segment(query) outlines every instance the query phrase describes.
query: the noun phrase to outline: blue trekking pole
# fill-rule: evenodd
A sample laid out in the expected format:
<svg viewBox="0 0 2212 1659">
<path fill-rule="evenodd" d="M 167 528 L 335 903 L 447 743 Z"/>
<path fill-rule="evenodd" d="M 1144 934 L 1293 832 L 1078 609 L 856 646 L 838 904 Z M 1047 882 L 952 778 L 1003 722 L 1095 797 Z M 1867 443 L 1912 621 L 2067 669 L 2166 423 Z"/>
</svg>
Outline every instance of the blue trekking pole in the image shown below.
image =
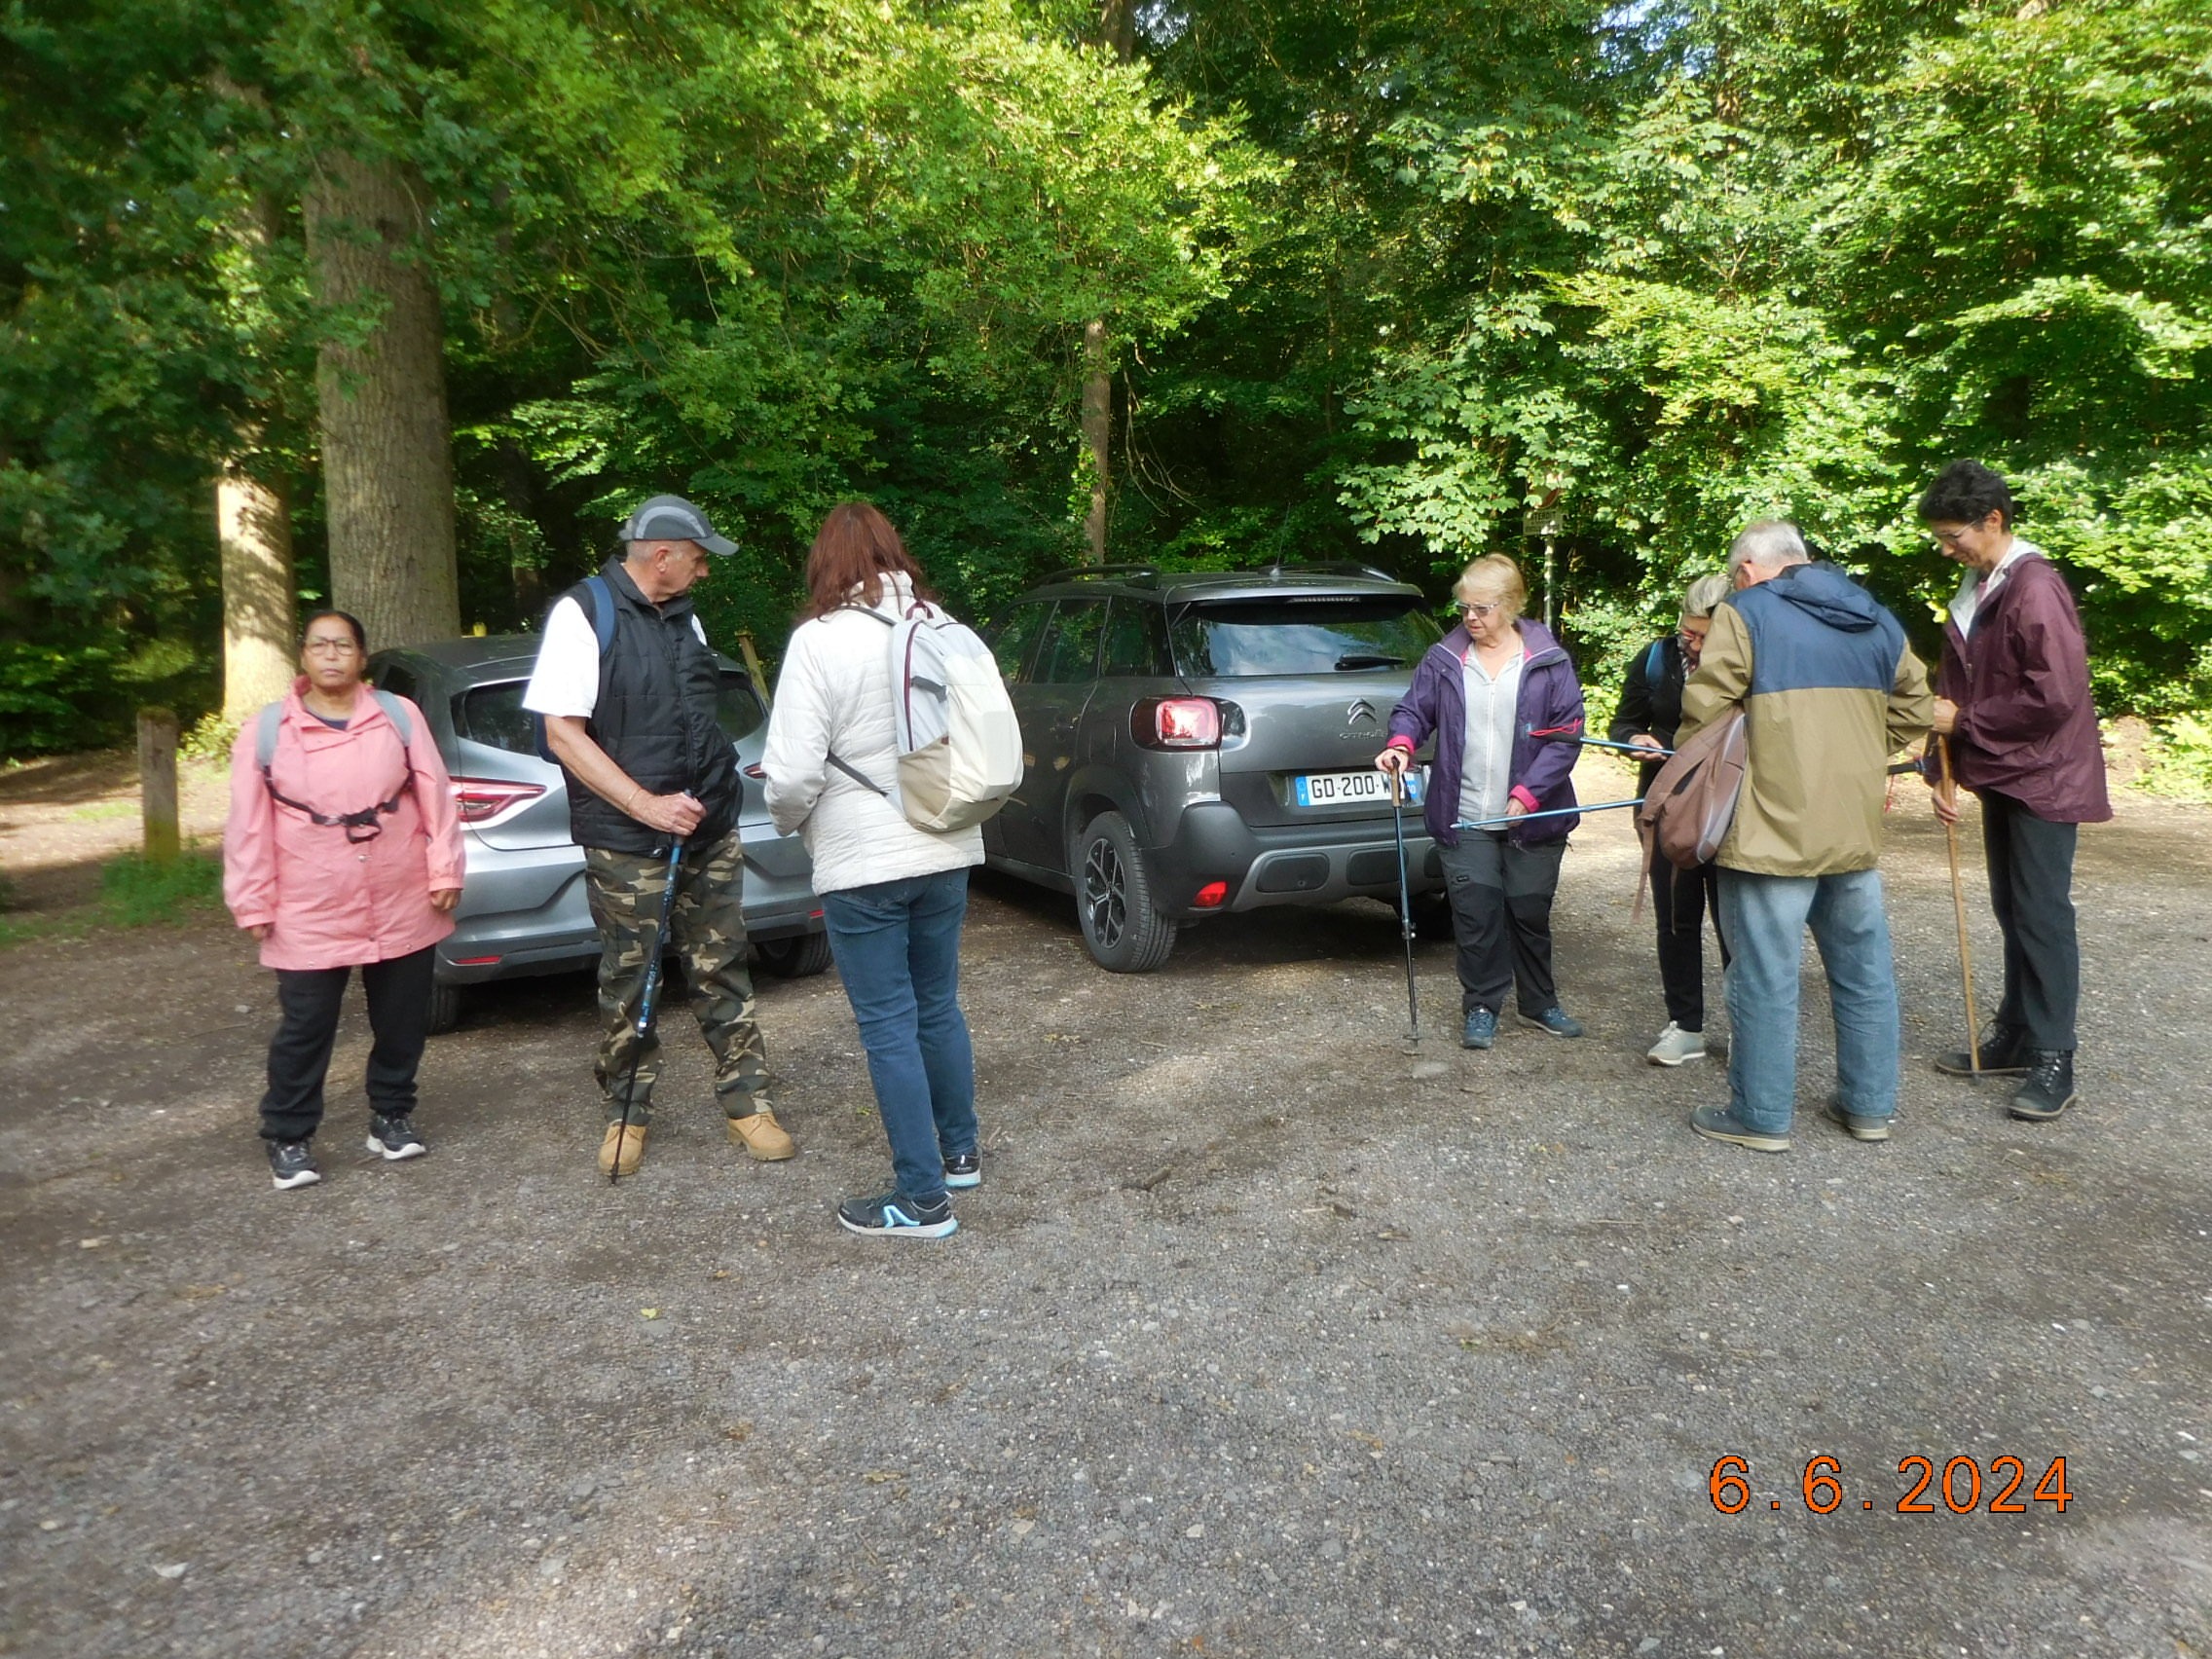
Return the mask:
<svg viewBox="0 0 2212 1659">
<path fill-rule="evenodd" d="M 1676 752 L 1666 749 L 1653 750 L 1647 747 L 1584 737 L 1567 738 L 1550 738 L 1554 741 L 1572 741 L 1581 746 L 1631 754 L 1648 759 L 1666 758 Z M 1549 734 L 1535 734 L 1543 737 Z"/>
<path fill-rule="evenodd" d="M 672 839 L 657 930 L 648 955 L 634 1034 L 633 1051 L 622 1100 L 620 1129 L 609 1169 L 610 1186 L 618 1183 L 622 1154 L 626 1147 L 632 1098 L 644 1048 L 651 1033 L 662 968 L 662 959 L 671 920 L 680 866 L 686 838 L 679 834 Z"/>
<path fill-rule="evenodd" d="M 1611 802 L 1579 805 L 1511 816 L 1503 816 L 1477 821 L 1456 823 L 1454 827 L 1457 830 L 1493 829 L 1556 816 L 1589 813 L 1641 806 L 1643 802 L 1643 796 Z"/>
<path fill-rule="evenodd" d="M 1402 771 L 1390 773 L 1402 929 L 1405 950 L 1409 1010 L 1409 1040 L 1418 1048 L 1420 1040 L 1416 984 L 1415 954 L 1416 929 L 1410 903 L 1410 887 L 1403 814 L 1405 792 Z"/>
</svg>

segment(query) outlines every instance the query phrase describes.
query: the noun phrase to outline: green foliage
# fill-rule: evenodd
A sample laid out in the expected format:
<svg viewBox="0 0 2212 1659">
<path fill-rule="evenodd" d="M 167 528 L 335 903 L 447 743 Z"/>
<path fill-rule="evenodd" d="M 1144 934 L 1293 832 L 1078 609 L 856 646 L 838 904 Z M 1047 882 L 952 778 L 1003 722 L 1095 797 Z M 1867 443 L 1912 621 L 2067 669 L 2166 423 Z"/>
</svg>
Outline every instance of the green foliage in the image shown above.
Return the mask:
<svg viewBox="0 0 2212 1659">
<path fill-rule="evenodd" d="M 0 639 L 0 755 L 15 756 L 84 746 L 97 741 L 120 712 L 103 707 L 119 652 L 108 645 L 51 645 Z"/>
<path fill-rule="evenodd" d="M 227 765 L 239 729 L 238 723 L 224 719 L 220 711 L 214 710 L 203 716 L 181 734 L 178 754 L 185 760 Z"/>
<path fill-rule="evenodd" d="M 2159 727 L 2146 754 L 2147 767 L 2135 786 L 2149 793 L 2190 802 L 2212 803 L 2212 719 L 2184 714 Z"/>
<path fill-rule="evenodd" d="M 1932 605 L 1956 579 L 1916 523 L 1914 498 L 1942 461 L 1974 454 L 2015 480 L 2023 523 L 2079 590 L 2102 709 L 2163 718 L 2212 705 L 2212 22 L 2200 0 L 1195 0 L 1141 10 L 1136 62 L 1083 43 L 1097 14 L 1053 0 L 673 0 L 646 10 L 550 0 L 12 0 L 0 13 L 0 741 L 8 755 L 116 737 L 136 701 L 213 707 L 220 626 L 208 482 L 226 460 L 290 486 L 303 588 L 320 585 L 314 351 L 377 321 L 314 304 L 303 250 L 301 196 L 334 153 L 392 163 L 422 183 L 429 207 L 420 247 L 444 293 L 465 619 L 532 625 L 551 595 L 607 557 L 614 525 L 641 496 L 673 489 L 702 501 L 743 546 L 699 596 L 717 635 L 747 627 L 773 659 L 823 511 L 854 495 L 882 503 L 955 606 L 985 616 L 1044 569 L 1080 558 L 1082 330 L 1103 318 L 1116 405 L 1113 554 L 1183 568 L 1356 556 L 1441 590 L 1472 553 L 1557 554 L 1556 610 L 1589 674 L 1611 675 L 1747 517 L 1781 512 L 1872 583 L 1933 648 Z"/>
<path fill-rule="evenodd" d="M 127 854 L 104 865 L 100 877 L 100 918 L 107 926 L 128 927 L 179 923 L 219 903 L 222 890 L 222 864 L 218 857 L 188 851 L 171 860 L 157 862 L 138 854 Z"/>
</svg>

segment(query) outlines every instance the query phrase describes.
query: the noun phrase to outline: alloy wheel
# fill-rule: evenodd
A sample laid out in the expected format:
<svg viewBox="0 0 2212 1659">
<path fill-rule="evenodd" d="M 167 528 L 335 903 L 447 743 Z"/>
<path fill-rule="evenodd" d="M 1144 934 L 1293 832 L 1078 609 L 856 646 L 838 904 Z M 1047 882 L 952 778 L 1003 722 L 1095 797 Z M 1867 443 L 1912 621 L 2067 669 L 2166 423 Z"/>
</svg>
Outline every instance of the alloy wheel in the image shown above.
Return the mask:
<svg viewBox="0 0 2212 1659">
<path fill-rule="evenodd" d="M 1111 839 L 1101 835 L 1092 841 L 1086 855 L 1084 870 L 1084 903 L 1093 940 L 1100 948 L 1111 949 L 1121 941 L 1126 923 L 1126 880 L 1123 864 Z"/>
</svg>

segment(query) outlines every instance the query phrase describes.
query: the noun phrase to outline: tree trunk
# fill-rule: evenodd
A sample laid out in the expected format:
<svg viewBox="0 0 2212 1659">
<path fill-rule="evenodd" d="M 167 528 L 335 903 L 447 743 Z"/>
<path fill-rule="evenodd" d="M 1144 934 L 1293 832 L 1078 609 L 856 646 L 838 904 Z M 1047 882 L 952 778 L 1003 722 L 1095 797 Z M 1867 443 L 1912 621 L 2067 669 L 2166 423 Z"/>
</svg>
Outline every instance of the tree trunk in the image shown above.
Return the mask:
<svg viewBox="0 0 2212 1659">
<path fill-rule="evenodd" d="M 460 633 L 452 461 L 443 370 L 440 300 L 426 262 L 426 215 L 418 191 L 395 165 L 327 155 L 302 203 L 309 250 L 321 305 L 341 314 L 341 337 L 320 346 L 316 376 L 333 602 L 362 619 L 372 649 L 454 637 Z"/>
<path fill-rule="evenodd" d="M 1112 394 L 1106 320 L 1101 316 L 1087 323 L 1084 336 L 1084 379 L 1082 404 L 1082 431 L 1091 472 L 1090 503 L 1085 526 L 1088 558 L 1095 565 L 1105 562 L 1111 487 Z M 1101 0 L 1101 39 L 1121 62 L 1127 63 L 1134 55 L 1134 0 Z"/>
<path fill-rule="evenodd" d="M 237 460 L 226 465 L 215 486 L 224 626 L 224 720 L 241 724 L 262 706 L 284 695 L 296 672 L 297 645 L 293 548 L 287 492 L 252 476 Z"/>
<path fill-rule="evenodd" d="M 1111 408 L 1111 384 L 1106 361 L 1106 323 L 1101 317 L 1087 323 L 1084 336 L 1085 371 L 1082 407 L 1082 431 L 1091 472 L 1090 503 L 1085 524 L 1088 559 L 1094 564 L 1103 564 L 1106 555 L 1108 504 L 1111 476 L 1110 450 L 1112 430 Z"/>
</svg>

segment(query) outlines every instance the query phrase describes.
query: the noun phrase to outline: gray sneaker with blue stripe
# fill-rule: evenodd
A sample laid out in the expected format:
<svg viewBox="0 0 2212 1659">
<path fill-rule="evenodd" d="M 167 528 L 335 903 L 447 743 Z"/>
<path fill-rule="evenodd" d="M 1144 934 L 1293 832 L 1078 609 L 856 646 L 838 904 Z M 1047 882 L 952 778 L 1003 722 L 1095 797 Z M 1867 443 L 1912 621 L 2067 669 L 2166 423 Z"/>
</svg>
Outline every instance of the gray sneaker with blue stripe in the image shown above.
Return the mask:
<svg viewBox="0 0 2212 1659">
<path fill-rule="evenodd" d="M 850 1199 L 839 1206 L 836 1219 L 848 1231 L 866 1235 L 938 1239 L 957 1232 L 958 1223 L 952 1214 L 949 1197 L 941 1194 L 933 1200 L 916 1200 L 897 1191 L 872 1198 Z"/>
</svg>

